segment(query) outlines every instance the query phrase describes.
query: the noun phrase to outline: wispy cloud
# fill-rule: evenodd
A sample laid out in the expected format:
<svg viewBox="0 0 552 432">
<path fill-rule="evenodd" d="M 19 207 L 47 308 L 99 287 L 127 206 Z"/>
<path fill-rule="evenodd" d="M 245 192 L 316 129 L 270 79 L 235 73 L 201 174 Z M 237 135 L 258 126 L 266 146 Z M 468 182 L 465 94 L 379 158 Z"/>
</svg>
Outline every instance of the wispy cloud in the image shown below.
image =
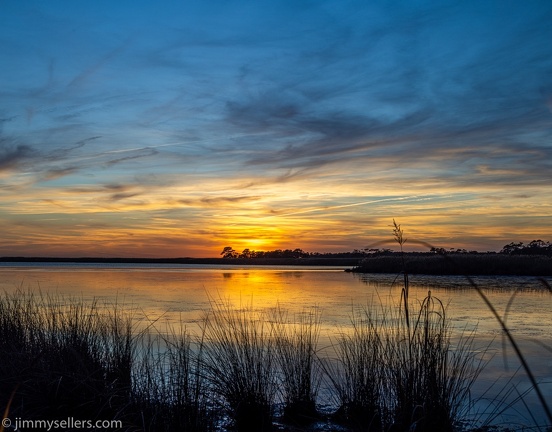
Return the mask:
<svg viewBox="0 0 552 432">
<path fill-rule="evenodd" d="M 31 147 L 23 144 L 13 145 L 2 143 L 0 140 L 0 172 L 5 171 L 11 170 L 20 166 L 32 156 L 33 152 Z"/>
<path fill-rule="evenodd" d="M 496 244 L 503 238 L 496 232 L 552 235 L 543 215 L 549 214 L 552 161 L 552 47 L 552 3 L 509 4 L 455 2 L 391 4 L 387 2 L 245 2 L 237 0 L 216 4 L 195 0 L 186 3 L 130 7 L 126 1 L 103 5 L 71 2 L 11 4 L 0 17 L 0 55 L 10 60 L 0 69 L 0 126 L 0 227 L 11 232 L 10 245 L 23 253 L 36 245 L 31 238 L 42 238 L 41 251 L 55 243 L 93 252 L 92 237 L 121 245 L 121 251 L 132 250 L 131 244 L 155 244 L 163 254 L 181 242 L 192 250 L 220 251 L 221 244 L 245 245 L 256 236 L 268 247 L 300 240 L 315 249 L 357 247 L 387 232 L 390 219 L 403 216 L 421 238 L 458 242 L 469 232 L 469 242 Z"/>
<path fill-rule="evenodd" d="M 213 196 L 206 196 L 201 198 L 189 199 L 179 199 L 177 203 L 191 206 L 210 207 L 217 207 L 221 205 L 234 205 L 232 204 L 239 205 L 240 203 L 244 203 L 256 201 L 261 197 L 255 196 Z"/>
</svg>

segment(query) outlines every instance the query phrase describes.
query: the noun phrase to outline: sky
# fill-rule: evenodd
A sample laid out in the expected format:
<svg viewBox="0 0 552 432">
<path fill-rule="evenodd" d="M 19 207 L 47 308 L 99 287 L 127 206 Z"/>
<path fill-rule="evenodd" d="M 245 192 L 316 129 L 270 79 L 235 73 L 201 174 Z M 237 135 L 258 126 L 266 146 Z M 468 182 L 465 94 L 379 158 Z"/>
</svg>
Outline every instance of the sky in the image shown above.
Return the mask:
<svg viewBox="0 0 552 432">
<path fill-rule="evenodd" d="M 492 1 L 202 0 L 162 1 L 0 0 L 0 256 L 197 257 L 218 256 L 223 248 L 266 250 L 299 248 L 311 252 L 339 252 L 390 243 L 394 218 L 413 248 L 418 240 L 439 247 L 485 251 L 498 250 L 511 241 L 552 241 L 552 1 Z"/>
</svg>

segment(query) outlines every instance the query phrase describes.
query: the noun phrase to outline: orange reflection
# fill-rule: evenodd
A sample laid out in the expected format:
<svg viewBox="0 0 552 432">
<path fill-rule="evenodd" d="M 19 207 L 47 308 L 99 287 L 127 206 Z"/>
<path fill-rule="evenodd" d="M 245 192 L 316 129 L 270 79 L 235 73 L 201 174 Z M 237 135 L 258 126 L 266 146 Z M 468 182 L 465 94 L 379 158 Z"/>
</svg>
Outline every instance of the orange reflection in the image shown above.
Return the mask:
<svg viewBox="0 0 552 432">
<path fill-rule="evenodd" d="M 220 289 L 217 290 L 216 294 L 210 291 L 210 295 L 214 295 L 218 297 L 212 299 L 216 301 L 222 300 L 228 302 L 233 306 L 237 308 L 246 307 L 253 307 L 257 309 L 271 308 L 290 297 L 294 289 L 293 285 L 285 283 L 287 272 L 264 270 L 231 270 L 221 275 L 221 280 Z"/>
</svg>

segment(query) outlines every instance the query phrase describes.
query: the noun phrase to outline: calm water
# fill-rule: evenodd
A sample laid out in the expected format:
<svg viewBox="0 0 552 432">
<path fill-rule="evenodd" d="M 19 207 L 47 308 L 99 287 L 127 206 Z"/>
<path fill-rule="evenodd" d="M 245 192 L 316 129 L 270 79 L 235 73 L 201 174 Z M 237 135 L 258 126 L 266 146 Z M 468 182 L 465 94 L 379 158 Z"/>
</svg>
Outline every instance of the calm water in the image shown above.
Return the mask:
<svg viewBox="0 0 552 432">
<path fill-rule="evenodd" d="M 182 322 L 193 331 L 213 301 L 224 300 L 237 308 L 248 307 L 259 310 L 270 309 L 279 306 L 293 315 L 311 307 L 319 308 L 322 316 L 321 345 L 327 345 L 342 331 L 346 331 L 352 309 L 360 307 L 369 307 L 376 312 L 398 303 L 402 281 L 394 275 L 358 275 L 344 272 L 342 267 L 229 267 L 213 266 L 105 264 L 26 264 L 0 263 L 0 290 L 12 292 L 18 289 L 29 289 L 87 300 L 94 298 L 133 309 L 138 320 L 144 322 L 157 320 L 158 325 Z M 480 277 L 475 279 L 501 315 L 506 316 L 508 325 L 522 347 L 534 372 L 542 383 L 542 388 L 548 400 L 552 402 L 552 316 L 551 312 L 552 296 L 535 277 Z M 488 394 L 492 397 L 520 365 L 511 348 L 502 344 L 502 334 L 495 320 L 478 295 L 462 277 L 411 276 L 410 300 L 414 303 L 421 302 L 429 290 L 445 304 L 454 327 L 459 330 L 477 328 L 477 345 L 483 347 L 494 341 L 487 355 L 494 353 L 494 357 L 485 370 L 473 391 L 482 395 L 492 382 L 498 381 Z M 497 421 L 523 421 L 523 411 L 517 412 L 510 411 Z M 520 371 L 515 380 L 519 393 L 529 387 Z M 535 410 L 541 422 L 542 412 L 531 395 L 525 399 Z"/>
</svg>

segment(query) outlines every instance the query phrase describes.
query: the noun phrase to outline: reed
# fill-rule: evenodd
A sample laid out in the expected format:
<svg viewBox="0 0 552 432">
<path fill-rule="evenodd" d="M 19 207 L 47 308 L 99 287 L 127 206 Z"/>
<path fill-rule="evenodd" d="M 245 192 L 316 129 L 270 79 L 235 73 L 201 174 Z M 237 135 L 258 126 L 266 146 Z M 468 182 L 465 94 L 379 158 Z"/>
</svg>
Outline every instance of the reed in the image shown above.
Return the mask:
<svg viewBox="0 0 552 432">
<path fill-rule="evenodd" d="M 290 318 L 286 312 L 278 307 L 274 312 L 272 319 L 277 364 L 280 379 L 278 381 L 284 403 L 283 414 L 283 419 L 288 423 L 299 425 L 304 425 L 320 419 L 316 406 L 316 401 L 322 373 L 318 367 L 317 347 L 320 331 L 320 311 L 314 308 Z"/>
<path fill-rule="evenodd" d="M 536 255 L 508 255 L 497 253 L 464 254 L 460 253 L 445 254 L 444 252 L 408 252 L 402 257 L 396 253 L 384 254 L 380 255 L 376 254 L 364 258 L 359 265 L 350 270 L 357 273 L 397 273 L 402 272 L 403 264 L 407 267 L 410 274 L 455 275 L 515 275 L 538 276 L 552 276 L 552 256 Z M 442 259 L 445 255 L 451 259 Z"/>
<path fill-rule="evenodd" d="M 13 294 L 0 295 L 0 347 L 4 357 L 0 365 L 0 399 L 7 413 L 25 418 L 56 419 L 71 416 L 90 419 L 101 418 L 118 419 L 130 396 L 130 372 L 132 365 L 132 337 L 131 318 L 120 310 L 116 318 L 104 315 L 96 301 L 86 304 L 79 300 L 69 300 L 58 297 L 20 291 Z"/>
<path fill-rule="evenodd" d="M 164 333 L 145 333 L 138 343 L 137 364 L 134 370 L 133 381 L 133 407 L 134 423 L 140 425 L 140 431 L 171 431 L 180 430 L 190 432 L 206 432 L 215 430 L 215 425 L 218 418 L 217 412 L 210 407 L 212 396 L 209 387 L 202 370 L 203 341 L 190 334 L 182 324 L 176 327 L 170 325 Z"/>
<path fill-rule="evenodd" d="M 453 431 L 460 420 L 459 414 L 469 396 L 471 387 L 484 366 L 481 360 L 477 360 L 476 351 L 473 347 L 474 333 L 461 333 L 456 347 L 452 348 L 451 343 L 452 339 L 450 326 L 443 303 L 432 295 L 430 290 L 422 301 L 416 316 L 411 313 L 411 305 L 408 300 L 409 280 L 406 262 L 404 258 L 403 246 L 407 241 L 399 224 L 393 220 L 393 232 L 395 240 L 399 245 L 402 264 L 403 284 L 401 291 L 401 301 L 398 313 L 397 324 L 389 328 L 386 334 L 385 353 L 387 368 L 387 378 L 392 387 L 390 409 L 392 426 L 402 431 L 413 428 L 417 431 Z"/>
<path fill-rule="evenodd" d="M 463 410 L 469 408 L 470 390 L 484 365 L 479 352 L 474 347 L 474 332 L 463 332 L 453 340 L 452 330 L 446 316 L 446 309 L 440 301 L 429 292 L 413 319 L 410 332 L 404 323 L 388 328 L 386 333 L 385 348 L 386 380 L 391 385 L 387 412 L 391 414 L 389 420 L 396 430 L 407 430 L 414 427 L 416 431 L 453 431 L 459 423 Z"/>
<path fill-rule="evenodd" d="M 457 345 L 453 346 L 453 335 L 444 305 L 429 292 L 417 307 L 413 307 L 409 297 L 409 277 L 402 252 L 406 239 L 400 225 L 393 221 L 393 235 L 401 250 L 402 282 L 400 299 L 397 305 L 381 312 L 380 316 L 373 316 L 369 307 L 353 313 L 351 320 L 351 331 L 343 334 L 339 339 L 335 349 L 336 361 L 326 361 L 325 370 L 329 381 L 338 397 L 339 407 L 335 417 L 355 430 L 370 431 L 454 431 L 461 419 L 461 413 L 469 404 L 470 389 L 484 366 L 474 347 L 474 333 L 463 333 L 455 339 Z"/>
<path fill-rule="evenodd" d="M 217 414 L 209 407 L 210 392 L 201 369 L 201 340 L 197 341 L 182 328 L 174 329 L 162 334 L 152 327 L 146 332 L 135 331 L 133 313 L 122 305 L 98 305 L 97 300 L 86 302 L 81 299 L 71 299 L 27 291 L 18 291 L 12 294 L 5 293 L 0 296 L 0 347 L 4 357 L 0 365 L 0 401 L 5 417 L 46 420 L 58 420 L 70 417 L 89 420 L 102 419 L 119 420 L 125 425 L 121 430 L 165 431 L 182 430 L 193 432 L 213 431 Z"/>
<path fill-rule="evenodd" d="M 334 347 L 334 359 L 328 358 L 323 362 L 327 380 L 337 397 L 338 407 L 333 419 L 356 431 L 436 431 L 455 431 L 470 407 L 470 390 L 484 365 L 479 351 L 474 348 L 474 332 L 463 332 L 455 338 L 446 315 L 446 310 L 439 300 L 428 294 L 414 313 L 410 304 L 408 306 L 412 320 L 410 328 L 405 321 L 404 303 L 374 316 L 371 308 L 356 309 L 351 316 L 351 329 L 340 336 Z"/>
<path fill-rule="evenodd" d="M 265 317 L 249 308 L 237 310 L 228 303 L 214 304 L 204 321 L 204 330 L 205 341 L 202 364 L 207 378 L 215 393 L 226 408 L 236 428 L 240 431 L 262 432 L 272 430 L 273 411 L 277 389 L 276 374 L 276 358 L 277 352 L 272 332 L 272 327 L 265 321 Z"/>
<path fill-rule="evenodd" d="M 322 363 L 326 378 L 330 385 L 337 400 L 338 408 L 333 417 L 337 421 L 347 425 L 354 430 L 368 430 L 377 431 L 382 429 L 385 406 L 385 366 L 382 362 L 384 349 L 379 321 L 373 317 L 369 309 L 365 308 L 360 310 L 353 310 L 351 317 L 351 330 L 342 333 L 334 347 L 335 360 L 327 359 Z"/>
</svg>

